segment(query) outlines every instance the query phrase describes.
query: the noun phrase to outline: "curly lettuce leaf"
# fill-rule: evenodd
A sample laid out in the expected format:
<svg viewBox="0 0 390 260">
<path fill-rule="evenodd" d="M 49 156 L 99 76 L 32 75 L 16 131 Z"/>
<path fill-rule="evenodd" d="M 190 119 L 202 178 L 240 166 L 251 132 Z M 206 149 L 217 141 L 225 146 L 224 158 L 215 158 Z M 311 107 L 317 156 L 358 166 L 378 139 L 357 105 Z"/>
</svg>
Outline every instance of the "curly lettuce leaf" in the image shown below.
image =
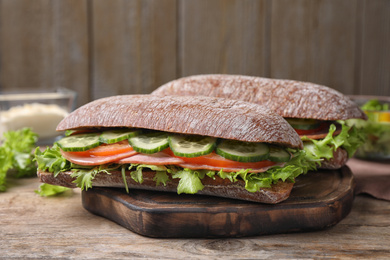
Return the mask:
<svg viewBox="0 0 390 260">
<path fill-rule="evenodd" d="M 11 155 L 12 165 L 11 169 L 15 171 L 14 177 L 18 178 L 27 177 L 31 177 L 36 175 L 36 167 L 33 161 L 33 156 L 32 152 L 38 139 L 38 135 L 29 128 L 24 128 L 19 130 L 6 132 L 3 134 L 4 140 L 2 147 Z"/>
<path fill-rule="evenodd" d="M 71 163 L 64 158 L 62 157 L 59 146 L 55 143 L 52 147 L 47 147 L 42 153 L 39 148 L 36 148 L 35 153 L 35 159 L 34 159 L 37 163 L 39 169 L 44 171 L 48 171 L 54 173 L 55 178 L 60 172 L 67 171 L 71 169 Z"/>
<path fill-rule="evenodd" d="M 156 186 L 160 186 L 158 185 L 163 184 L 165 187 L 167 183 L 167 182 L 171 180 L 170 179 L 167 173 L 168 172 L 162 171 L 157 171 L 153 179 L 153 181 L 157 182 L 156 183 Z"/>
<path fill-rule="evenodd" d="M 10 153 L 3 147 L 0 147 L 0 191 L 6 191 L 6 179 L 8 170 L 12 168 L 12 157 Z"/>
<path fill-rule="evenodd" d="M 51 185 L 46 183 L 42 183 L 39 187 L 39 189 L 34 191 L 37 194 L 43 197 L 56 196 L 65 192 L 72 189 L 69 188 L 55 185 Z"/>
<path fill-rule="evenodd" d="M 366 142 L 367 138 L 367 134 L 355 127 L 346 125 L 346 127 L 350 127 L 345 137 L 344 142 L 341 147 L 347 151 L 350 158 L 354 155 L 358 148 L 360 147 Z M 338 137 L 339 136 L 335 137 L 338 138 Z"/>
<path fill-rule="evenodd" d="M 75 178 L 76 179 L 72 182 L 75 183 L 77 187 L 81 188 L 81 190 L 87 190 L 92 187 L 93 180 L 96 176 L 97 174 L 101 173 L 110 175 L 112 170 L 117 170 L 119 166 L 110 167 L 112 166 L 110 165 L 102 165 L 91 168 L 83 167 L 82 168 L 74 169 L 71 175 L 71 177 Z"/>
<path fill-rule="evenodd" d="M 38 137 L 38 135 L 29 128 L 24 128 L 19 130 L 13 131 L 8 131 L 4 133 L 2 138 L 3 142 L 0 148 L 0 191 L 6 191 L 6 180 L 8 170 L 13 170 L 12 176 L 18 178 L 31 177 L 36 175 L 36 167 L 33 161 L 33 156 L 32 151 L 36 144 Z"/>
<path fill-rule="evenodd" d="M 130 175 L 132 179 L 138 183 L 143 183 L 143 177 L 142 172 L 144 168 L 150 169 L 150 170 L 158 172 L 163 172 L 167 171 L 167 168 L 164 166 L 151 165 L 143 164 L 130 164 L 129 168 L 128 169 L 130 170 L 134 168 L 135 168 L 135 170 L 130 172 Z M 165 182 L 164 180 L 164 184 L 165 186 Z"/>
<path fill-rule="evenodd" d="M 332 123 L 330 127 L 327 135 L 324 139 L 316 140 L 305 137 L 301 138 L 304 142 L 304 149 L 306 152 L 308 158 L 312 160 L 330 159 L 333 158 L 333 153 L 337 148 L 341 147 L 347 151 L 349 157 L 353 156 L 359 146 L 360 147 L 366 140 L 366 135 L 355 127 L 348 125 L 344 121 L 340 121 L 342 128 L 340 134 L 333 136 L 333 134 L 336 130 L 336 126 Z"/>
<path fill-rule="evenodd" d="M 180 178 L 179 183 L 177 189 L 177 193 L 179 194 L 183 193 L 190 194 L 194 194 L 203 189 L 205 187 L 204 186 L 201 181 L 204 177 L 205 176 L 203 172 L 199 171 L 191 170 L 186 168 L 178 171 L 172 175 L 172 178 Z"/>
<path fill-rule="evenodd" d="M 248 173 L 248 170 L 243 170 L 237 173 L 245 182 L 245 189 L 251 192 L 256 192 L 263 188 L 271 187 L 271 185 L 281 181 L 286 182 L 284 181 L 294 182 L 297 177 L 302 174 L 306 174 L 309 170 L 316 170 L 318 162 L 318 160 L 313 160 L 307 157 L 305 151 L 301 150 L 289 150 L 294 154 L 293 158 L 282 167 L 278 166 L 271 167 L 270 169 L 263 173 Z"/>
</svg>

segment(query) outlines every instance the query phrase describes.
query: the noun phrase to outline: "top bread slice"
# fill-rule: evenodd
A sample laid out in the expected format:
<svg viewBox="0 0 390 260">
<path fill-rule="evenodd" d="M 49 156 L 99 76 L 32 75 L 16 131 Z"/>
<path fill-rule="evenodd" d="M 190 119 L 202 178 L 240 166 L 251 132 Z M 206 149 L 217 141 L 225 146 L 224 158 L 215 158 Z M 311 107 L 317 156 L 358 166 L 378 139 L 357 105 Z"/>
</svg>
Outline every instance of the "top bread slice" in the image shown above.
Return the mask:
<svg viewBox="0 0 390 260">
<path fill-rule="evenodd" d="M 178 79 L 167 83 L 155 90 L 151 95 L 208 96 L 219 97 L 261 104 L 274 111 L 283 117 L 288 118 L 298 118 L 324 120 L 344 120 L 354 118 L 366 119 L 366 115 L 351 99 L 339 92 L 328 87 L 311 83 L 289 80 L 273 79 L 249 76 L 214 74 L 208 75 L 196 75 Z"/>
<path fill-rule="evenodd" d="M 92 128 L 106 128 L 117 127 L 142 128 L 176 133 L 200 135 L 250 142 L 261 142 L 278 144 L 293 148 L 303 148 L 302 141 L 294 130 L 282 117 L 263 106 L 243 101 L 201 96 L 194 97 L 190 96 L 163 96 L 141 95 L 120 95 L 99 99 L 89 103 L 75 110 L 62 120 L 57 127 L 58 131 Z"/>
</svg>

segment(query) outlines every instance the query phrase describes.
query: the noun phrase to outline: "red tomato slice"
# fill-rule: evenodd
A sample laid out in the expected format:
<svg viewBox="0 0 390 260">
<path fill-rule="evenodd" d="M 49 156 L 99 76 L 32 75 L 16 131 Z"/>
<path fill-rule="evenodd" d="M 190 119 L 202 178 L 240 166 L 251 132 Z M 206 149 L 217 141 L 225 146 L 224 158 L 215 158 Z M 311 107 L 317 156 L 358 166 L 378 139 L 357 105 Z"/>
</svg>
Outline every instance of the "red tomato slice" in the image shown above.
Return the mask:
<svg viewBox="0 0 390 260">
<path fill-rule="evenodd" d="M 127 140 L 123 140 L 123 141 L 112 144 L 102 144 L 99 146 L 86 151 L 78 152 L 68 152 L 69 154 L 73 154 L 77 156 L 107 156 L 124 153 L 134 150 L 133 149 Z"/>
<path fill-rule="evenodd" d="M 299 135 L 307 135 L 315 133 L 320 131 L 327 127 L 329 127 L 329 123 L 325 122 L 324 122 L 317 128 L 308 130 L 294 129 L 298 134 Z"/>
<path fill-rule="evenodd" d="M 245 162 L 239 162 L 231 160 L 226 159 L 223 157 L 213 152 L 207 155 L 192 158 L 182 157 L 175 156 L 172 151 L 168 148 L 163 151 L 174 157 L 180 158 L 181 159 L 187 163 L 195 164 L 200 165 L 206 165 L 223 168 L 242 168 L 249 169 L 247 168 L 256 169 L 271 166 L 276 164 L 277 163 L 267 160 L 263 160 L 265 161 L 247 163 Z"/>
</svg>

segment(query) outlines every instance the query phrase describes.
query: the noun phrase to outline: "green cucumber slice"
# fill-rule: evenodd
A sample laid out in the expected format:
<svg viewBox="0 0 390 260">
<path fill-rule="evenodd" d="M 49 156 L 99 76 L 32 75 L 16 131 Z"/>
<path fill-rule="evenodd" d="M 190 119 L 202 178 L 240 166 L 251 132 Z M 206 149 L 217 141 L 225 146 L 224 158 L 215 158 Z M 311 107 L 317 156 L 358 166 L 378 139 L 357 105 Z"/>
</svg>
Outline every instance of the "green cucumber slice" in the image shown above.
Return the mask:
<svg viewBox="0 0 390 260">
<path fill-rule="evenodd" d="M 308 119 L 290 118 L 286 118 L 286 121 L 295 129 L 306 130 L 310 130 L 318 128 L 321 124 L 320 120 Z"/>
<path fill-rule="evenodd" d="M 129 138 L 132 137 L 136 136 L 140 131 L 132 129 L 116 129 L 114 130 L 105 131 L 101 134 L 100 138 L 100 142 L 103 143 L 109 144 L 116 143 Z"/>
<path fill-rule="evenodd" d="M 216 143 L 216 138 L 204 136 L 188 135 L 182 135 L 176 134 L 178 135 L 169 135 L 169 146 L 174 154 L 177 156 L 190 158 L 205 155 L 210 153 L 214 150 Z"/>
<path fill-rule="evenodd" d="M 224 157 L 224 158 L 240 162 L 256 162 L 268 159 L 269 153 L 269 145 L 262 143 L 256 143 L 244 142 L 232 140 L 222 140 L 217 146 L 216 153 Z"/>
<path fill-rule="evenodd" d="M 78 134 L 67 136 L 59 140 L 57 143 L 63 151 L 68 151 L 72 152 L 79 151 L 85 151 L 96 147 L 100 145 L 100 143 L 99 139 L 100 133 L 86 133 L 84 134 Z"/>
<path fill-rule="evenodd" d="M 142 153 L 150 154 L 155 153 L 161 151 L 165 149 L 169 146 L 168 139 L 168 134 L 164 132 L 146 132 L 133 137 L 129 138 L 129 142 L 135 151 Z"/>
<path fill-rule="evenodd" d="M 283 148 L 275 146 L 270 146 L 269 158 L 268 159 L 274 162 L 286 162 L 290 161 L 291 158 L 291 154 Z"/>
</svg>

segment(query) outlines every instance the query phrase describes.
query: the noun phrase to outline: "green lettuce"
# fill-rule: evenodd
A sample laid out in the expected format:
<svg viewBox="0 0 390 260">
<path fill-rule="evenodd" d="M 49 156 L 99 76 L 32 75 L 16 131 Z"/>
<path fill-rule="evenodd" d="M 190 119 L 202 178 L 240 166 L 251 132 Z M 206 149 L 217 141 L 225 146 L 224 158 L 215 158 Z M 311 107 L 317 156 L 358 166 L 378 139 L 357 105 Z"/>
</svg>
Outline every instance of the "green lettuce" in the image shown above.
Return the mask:
<svg viewBox="0 0 390 260">
<path fill-rule="evenodd" d="M 8 170 L 12 168 L 12 158 L 11 154 L 7 152 L 7 151 L 4 147 L 0 147 L 0 191 L 5 191 L 6 189 L 6 179 Z"/>
<path fill-rule="evenodd" d="M 319 162 L 323 159 L 329 159 L 333 158 L 333 153 L 336 149 L 340 147 L 346 150 L 349 157 L 353 156 L 357 149 L 359 147 L 365 142 L 366 138 L 366 134 L 355 127 L 347 124 L 345 121 L 339 121 L 342 128 L 340 134 L 333 136 L 333 135 L 336 130 L 336 126 L 333 124 L 330 125 L 329 131 L 327 135 L 324 139 L 316 140 L 305 137 L 301 138 L 304 142 L 304 150 L 306 151 L 306 155 L 310 160 Z"/>
<path fill-rule="evenodd" d="M 178 178 L 180 179 L 178 184 L 177 191 L 178 194 L 184 193 L 189 194 L 194 194 L 203 189 L 204 187 L 201 181 L 201 179 L 203 179 L 205 175 L 200 171 L 192 170 L 186 168 L 178 171 L 172 175 L 172 178 Z"/>
<path fill-rule="evenodd" d="M 307 157 L 305 150 L 292 150 L 289 152 L 293 152 L 294 157 L 282 167 L 283 166 L 274 166 L 270 168 L 270 169 L 263 173 L 247 173 L 244 175 L 245 172 L 240 171 L 239 173 L 241 178 L 245 181 L 246 185 L 245 187 L 248 191 L 253 192 L 259 191 L 262 188 L 271 187 L 271 185 L 281 181 L 286 182 L 284 181 L 294 182 L 295 178 L 302 174 L 306 174 L 308 171 L 317 169 L 317 160 L 313 160 Z"/>
<path fill-rule="evenodd" d="M 165 187 L 167 183 L 170 180 L 168 175 L 167 172 L 163 171 L 157 171 L 153 179 L 153 181 L 157 182 L 156 183 L 156 186 L 160 186 L 158 185 L 163 184 Z"/>
<path fill-rule="evenodd" d="M 36 166 L 33 161 L 34 157 L 32 153 L 34 147 L 35 147 L 38 137 L 39 136 L 29 128 L 24 128 L 19 130 L 4 132 L 2 140 L 2 144 L 0 147 L 0 191 L 6 191 L 6 181 L 7 173 L 12 169 L 12 176 L 18 178 L 29 177 L 36 176 Z"/>
<path fill-rule="evenodd" d="M 157 165 L 137 164 L 129 164 L 131 165 L 127 168 L 130 170 L 134 168 L 135 168 L 135 171 L 131 171 L 130 174 L 131 178 L 138 183 L 142 183 L 143 181 L 143 174 L 142 174 L 144 169 L 155 171 L 156 173 L 153 179 L 156 183 L 156 187 L 162 183 L 165 187 L 169 179 L 167 172 L 171 172 L 171 170 L 167 168 L 168 167 L 162 165 L 158 166 Z"/>
<path fill-rule="evenodd" d="M 36 192 L 35 193 L 43 197 L 56 196 L 65 192 L 72 189 L 69 188 L 55 185 L 51 185 L 46 183 L 42 183 L 39 187 L 39 189 L 34 191 Z"/>
<path fill-rule="evenodd" d="M 389 110 L 389 104 L 385 103 L 386 104 L 382 104 L 378 99 L 373 99 L 368 101 L 360 107 L 362 108 L 360 109 L 367 111 L 385 111 Z"/>
<path fill-rule="evenodd" d="M 365 142 L 357 151 L 356 156 L 362 158 L 371 158 L 376 159 L 390 156 L 390 123 L 386 122 L 377 122 L 376 118 L 372 119 L 371 116 L 372 114 L 368 113 L 369 120 L 365 121 L 360 119 L 354 119 L 348 120 L 348 124 L 354 126 L 360 132 L 365 134 L 367 138 Z"/>
<path fill-rule="evenodd" d="M 143 177 L 142 172 L 144 168 L 148 168 L 150 170 L 158 172 L 163 172 L 167 171 L 167 168 L 164 166 L 149 165 L 143 164 L 129 164 L 131 165 L 127 168 L 130 170 L 134 168 L 135 168 L 135 170 L 130 172 L 130 177 L 131 175 L 132 179 L 138 183 L 143 183 Z M 164 180 L 163 183 L 165 183 Z M 162 179 L 161 180 L 162 182 Z"/>
<path fill-rule="evenodd" d="M 87 190 L 92 187 L 92 183 L 97 174 L 101 173 L 110 175 L 111 173 L 110 172 L 114 170 L 119 170 L 117 169 L 121 166 L 117 165 L 101 165 L 90 168 L 86 167 L 74 168 L 73 167 L 71 177 L 75 178 L 74 183 L 75 183 L 77 187 L 81 188 L 83 190 Z"/>
<path fill-rule="evenodd" d="M 71 163 L 64 158 L 62 157 L 61 152 L 59 147 L 56 143 L 51 147 L 47 147 L 43 152 L 37 147 L 35 151 L 35 156 L 34 160 L 37 162 L 38 168 L 38 169 L 49 172 L 54 173 L 55 178 L 60 172 L 67 171 L 71 169 Z"/>
<path fill-rule="evenodd" d="M 374 159 L 384 159 L 390 157 L 390 129 L 389 114 L 390 104 L 381 102 L 377 99 L 370 99 L 360 107 L 366 114 L 369 120 L 354 119 L 348 120 L 348 124 L 354 126 L 359 129 L 360 132 L 364 132 L 366 134 L 367 138 L 366 142 L 359 148 L 356 154 L 357 157 L 365 159 L 369 158 Z"/>
</svg>

